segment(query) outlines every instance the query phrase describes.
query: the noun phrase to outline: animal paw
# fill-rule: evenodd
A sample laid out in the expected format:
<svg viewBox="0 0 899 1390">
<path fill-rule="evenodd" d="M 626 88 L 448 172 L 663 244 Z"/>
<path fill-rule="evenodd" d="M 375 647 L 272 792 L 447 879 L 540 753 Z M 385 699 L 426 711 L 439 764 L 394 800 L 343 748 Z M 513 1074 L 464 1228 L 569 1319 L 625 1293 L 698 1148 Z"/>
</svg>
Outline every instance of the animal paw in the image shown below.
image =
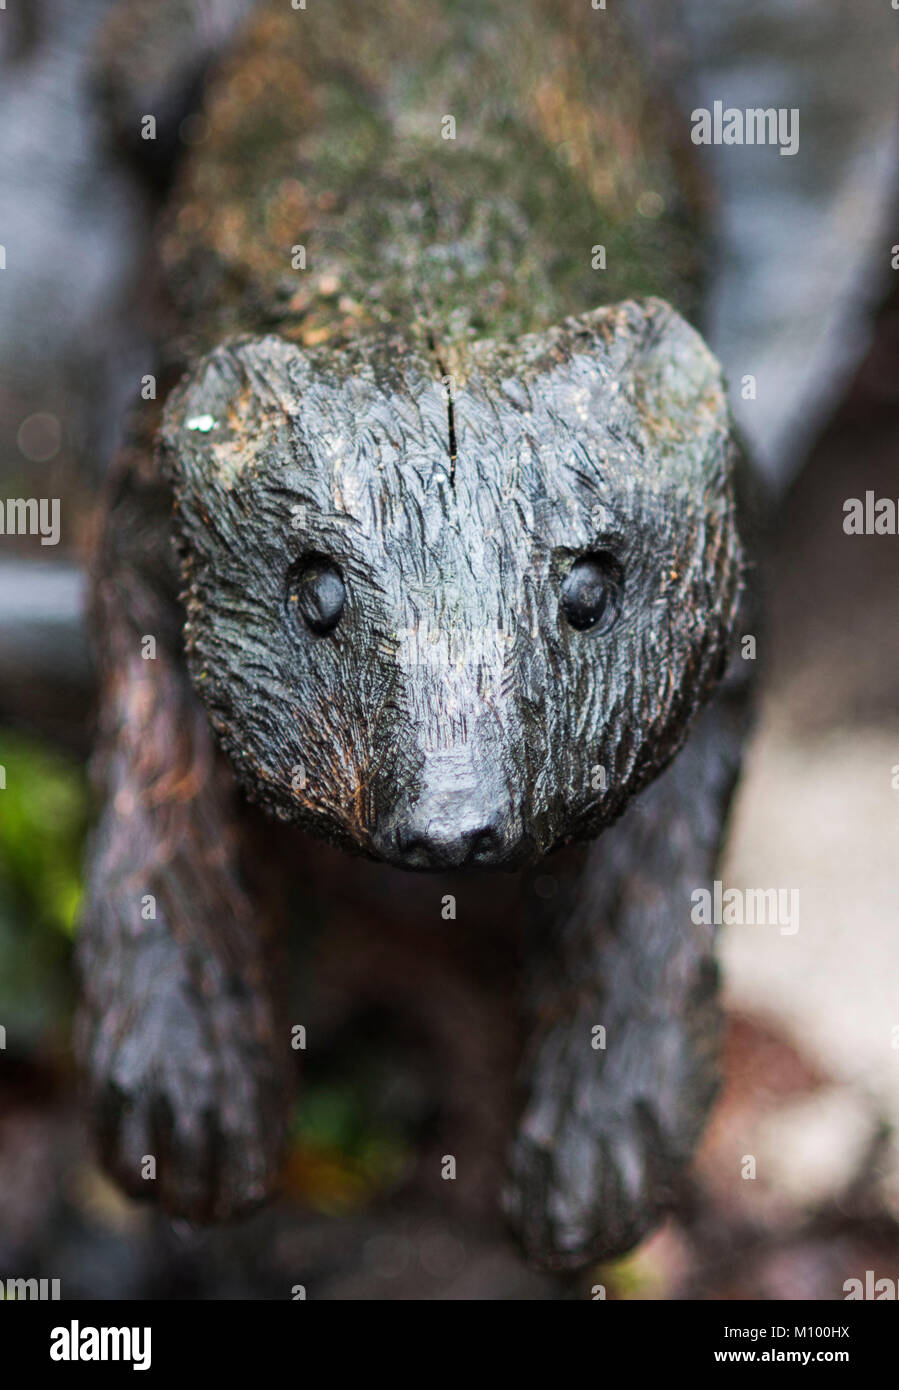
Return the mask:
<svg viewBox="0 0 899 1390">
<path fill-rule="evenodd" d="M 283 1136 L 284 1085 L 259 1021 L 260 1004 L 208 959 L 192 970 L 166 928 L 146 933 L 126 950 L 119 944 L 118 968 L 107 961 L 105 998 L 98 998 L 95 985 L 87 991 L 77 1032 L 104 1164 L 129 1195 L 157 1200 L 169 1214 L 200 1222 L 221 1220 L 253 1207 L 269 1195 L 278 1178 Z"/>
<path fill-rule="evenodd" d="M 531 1094 L 509 1154 L 509 1182 L 503 1198 L 505 1212 L 516 1228 L 530 1258 L 550 1269 L 575 1269 L 591 1262 L 616 1258 L 632 1248 L 657 1224 L 675 1193 L 681 1173 L 689 1161 L 718 1087 L 713 1055 L 695 1047 L 675 1020 L 655 1030 L 623 1029 L 620 1046 L 600 1059 L 580 1042 L 586 1025 L 559 1029 L 544 1040 L 533 1076 Z"/>
</svg>

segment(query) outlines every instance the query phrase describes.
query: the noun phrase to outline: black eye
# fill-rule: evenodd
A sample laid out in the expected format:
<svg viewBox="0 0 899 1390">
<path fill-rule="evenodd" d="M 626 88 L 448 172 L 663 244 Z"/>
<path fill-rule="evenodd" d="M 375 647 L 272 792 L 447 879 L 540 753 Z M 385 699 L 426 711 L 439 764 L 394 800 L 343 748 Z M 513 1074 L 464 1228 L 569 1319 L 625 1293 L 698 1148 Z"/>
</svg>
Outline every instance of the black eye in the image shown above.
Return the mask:
<svg viewBox="0 0 899 1390">
<path fill-rule="evenodd" d="M 346 591 L 340 571 L 334 563 L 318 557 L 305 559 L 289 572 L 286 597 L 288 613 L 299 616 L 310 631 L 317 635 L 326 635 L 335 629 L 341 618 L 346 600 Z"/>
<path fill-rule="evenodd" d="M 578 631 L 609 628 L 616 612 L 621 573 L 616 561 L 605 552 L 597 552 L 577 558 L 561 585 L 562 607 L 567 621 Z"/>
</svg>

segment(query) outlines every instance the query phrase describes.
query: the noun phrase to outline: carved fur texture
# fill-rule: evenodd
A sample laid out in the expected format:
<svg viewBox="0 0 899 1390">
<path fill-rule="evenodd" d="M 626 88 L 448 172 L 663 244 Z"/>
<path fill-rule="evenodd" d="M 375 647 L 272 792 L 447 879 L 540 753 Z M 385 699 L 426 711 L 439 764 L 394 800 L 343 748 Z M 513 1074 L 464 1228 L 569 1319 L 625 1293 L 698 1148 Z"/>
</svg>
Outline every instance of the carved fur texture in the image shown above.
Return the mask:
<svg viewBox="0 0 899 1390">
<path fill-rule="evenodd" d="M 272 337 L 225 345 L 200 365 L 167 405 L 162 437 L 166 470 L 176 495 L 175 527 L 182 558 L 187 652 L 194 683 L 247 791 L 275 814 L 311 831 L 403 865 L 393 834 L 408 805 L 469 780 L 487 815 L 497 815 L 502 862 L 518 863 L 603 829 L 674 753 L 725 664 L 743 578 L 727 407 L 718 368 L 697 334 L 663 302 L 603 309 L 551 331 L 503 344 L 479 342 L 466 351 L 461 374 L 444 387 L 432 364 L 399 343 L 314 354 Z M 348 607 L 332 637 L 316 637 L 290 612 L 289 579 L 296 565 L 320 555 L 338 566 L 346 582 Z M 593 552 L 607 556 L 615 574 L 614 615 L 603 631 L 578 632 L 564 619 L 560 583 L 576 557 Z"/>
<path fill-rule="evenodd" d="M 171 296 L 166 366 L 181 382 L 138 418 L 131 448 L 118 463 L 96 575 L 95 626 L 104 682 L 95 775 L 101 804 L 78 952 L 84 987 L 77 1042 L 107 1165 L 130 1191 L 157 1196 L 171 1213 L 205 1221 L 242 1211 L 276 1189 L 292 1067 L 275 904 L 254 879 L 253 817 L 237 788 L 300 843 L 313 836 L 392 868 L 460 873 L 471 902 L 487 869 L 523 887 L 520 1006 L 527 1026 L 503 1207 L 532 1260 L 562 1270 L 625 1251 L 652 1226 L 676 1189 L 715 1096 L 719 1018 L 711 934 L 690 921 L 690 894 L 714 875 L 746 721 L 748 674 L 733 645 L 753 617 L 742 469 L 718 365 L 687 317 L 696 304 L 695 188 L 670 123 L 616 16 L 548 3 L 334 3 L 297 12 L 269 3 L 238 33 L 248 5 L 228 3 L 213 25 L 186 0 L 134 0 L 108 36 L 106 103 L 164 91 L 170 146 L 202 72 L 214 61 L 203 138 L 173 178 L 161 244 Z M 282 839 L 273 836 L 264 879 L 302 907 L 305 883 Z M 166 2 L 190 52 L 164 63 Z M 445 111 L 456 111 L 464 138 L 451 150 L 440 135 Z M 590 260 L 604 236 L 610 274 L 598 277 Z M 541 864 L 553 891 L 535 895 L 532 875 Z M 154 1187 L 141 1173 L 147 1153 L 159 1163 Z M 155 660 L 140 652 L 147 633 L 159 640 Z"/>
</svg>

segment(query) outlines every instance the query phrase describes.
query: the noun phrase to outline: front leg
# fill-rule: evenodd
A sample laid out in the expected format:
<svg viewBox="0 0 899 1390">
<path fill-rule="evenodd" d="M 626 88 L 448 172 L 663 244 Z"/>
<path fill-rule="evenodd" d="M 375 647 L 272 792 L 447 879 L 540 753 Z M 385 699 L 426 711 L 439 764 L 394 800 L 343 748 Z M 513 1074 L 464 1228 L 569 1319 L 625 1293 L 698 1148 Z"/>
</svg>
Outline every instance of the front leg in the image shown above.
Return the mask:
<svg viewBox="0 0 899 1390">
<path fill-rule="evenodd" d="M 580 873 L 547 900 L 537 898 L 528 953 L 535 1034 L 524 1065 L 527 1099 L 511 1152 L 505 1207 L 532 1258 L 551 1268 L 572 1268 L 622 1254 L 640 1240 L 658 1220 L 700 1136 L 717 1089 L 717 1055 L 721 1026 L 711 928 L 692 923 L 690 895 L 713 877 L 738 764 L 743 718 L 743 693 L 724 691 L 701 717 L 686 749 L 615 825 L 586 850 L 564 852 L 580 862 Z M 555 865 L 551 859 L 540 873 L 553 876 Z"/>
<path fill-rule="evenodd" d="M 206 719 L 178 655 L 179 623 L 166 592 L 165 506 L 154 487 L 139 487 L 130 478 L 112 512 L 94 609 L 101 668 L 100 742 L 94 769 L 103 806 L 90 849 L 87 890 L 77 950 L 81 989 L 76 1041 L 104 1162 L 131 1195 L 156 1197 L 170 1213 L 198 1220 L 219 1219 L 263 1199 L 277 1179 L 287 1102 L 290 1048 L 272 984 L 274 964 L 265 920 L 248 887 L 233 779 L 212 742 Z"/>
</svg>

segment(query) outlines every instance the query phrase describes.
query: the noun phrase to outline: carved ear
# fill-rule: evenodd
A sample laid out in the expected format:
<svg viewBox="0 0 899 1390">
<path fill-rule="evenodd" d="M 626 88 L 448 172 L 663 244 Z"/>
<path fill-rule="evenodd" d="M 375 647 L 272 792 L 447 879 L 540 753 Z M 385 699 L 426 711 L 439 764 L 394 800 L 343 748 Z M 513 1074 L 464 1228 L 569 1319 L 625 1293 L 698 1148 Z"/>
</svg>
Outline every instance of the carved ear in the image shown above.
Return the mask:
<svg viewBox="0 0 899 1390">
<path fill-rule="evenodd" d="M 291 495 L 326 514 L 343 510 L 348 496 L 374 516 L 380 477 L 402 469 L 404 497 L 418 487 L 422 502 L 438 468 L 445 473 L 449 459 L 446 398 L 435 363 L 404 341 L 373 337 L 338 349 L 306 349 L 276 335 L 227 340 L 198 362 L 166 400 L 160 437 L 160 462 L 165 478 L 173 486 L 184 526 L 199 533 L 209 528 L 218 513 L 236 507 L 253 492 L 256 502 L 284 510 Z"/>
<path fill-rule="evenodd" d="M 609 411 L 610 427 L 626 431 L 645 459 L 653 461 L 659 470 L 669 471 L 672 484 L 698 487 L 706 491 L 727 488 L 734 459 L 731 447 L 732 426 L 720 365 L 698 332 L 664 300 L 652 299 L 640 304 L 631 301 L 585 317 L 584 328 L 606 341 L 610 329 L 612 336 L 608 351 L 609 367 L 617 384 L 616 401 Z"/>
<path fill-rule="evenodd" d="M 457 412 L 459 433 L 476 421 L 477 410 L 466 409 L 465 392 L 474 398 L 488 396 L 527 416 L 527 432 L 559 450 L 567 446 L 576 454 L 594 445 L 609 462 L 609 473 L 625 474 L 625 463 L 650 482 L 653 474 L 673 485 L 726 489 L 732 460 L 728 446 L 731 426 L 720 366 L 700 336 L 669 304 L 657 298 L 641 302 L 627 301 L 566 320 L 560 326 L 507 343 L 483 341 L 466 349 L 461 398 Z"/>
<path fill-rule="evenodd" d="M 220 488 L 228 491 L 242 475 L 259 467 L 263 453 L 287 441 L 291 407 L 285 374 L 280 367 L 285 348 L 281 340 L 271 336 L 245 344 L 237 341 L 221 344 L 171 393 L 165 405 L 160 436 L 161 459 L 167 479 L 180 489 L 184 484 L 202 494 Z"/>
</svg>

